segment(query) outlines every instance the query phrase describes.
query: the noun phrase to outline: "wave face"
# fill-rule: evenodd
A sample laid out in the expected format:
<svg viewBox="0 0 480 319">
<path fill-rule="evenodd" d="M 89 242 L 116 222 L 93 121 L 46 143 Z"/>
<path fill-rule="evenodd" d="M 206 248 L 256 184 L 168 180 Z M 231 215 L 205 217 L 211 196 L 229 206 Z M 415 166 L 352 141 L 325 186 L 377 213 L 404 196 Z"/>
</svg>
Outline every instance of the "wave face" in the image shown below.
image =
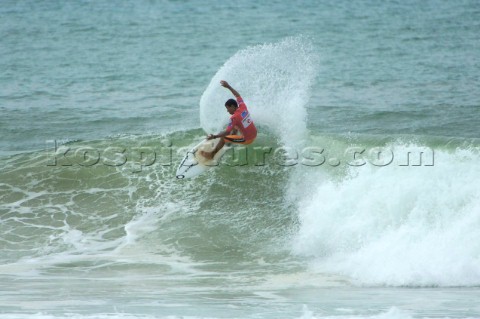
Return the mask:
<svg viewBox="0 0 480 319">
<path fill-rule="evenodd" d="M 56 154 L 52 150 L 16 155 L 4 159 L 4 170 L 0 172 L 1 226 L 2 269 L 15 269 L 19 264 L 34 269 L 70 264 L 92 270 L 114 263 L 136 263 L 140 253 L 142 260 L 152 258 L 151 264 L 164 263 L 177 254 L 198 260 L 229 257 L 233 262 L 259 258 L 292 226 L 292 212 L 284 208 L 283 193 L 287 172 L 267 166 L 240 166 L 227 163 L 231 153 L 226 154 L 226 163 L 195 179 L 181 182 L 175 179 L 176 167 L 189 147 L 203 137 L 203 131 L 197 129 L 171 133 L 161 136 L 128 136 L 106 140 L 72 142 L 59 146 Z M 223 257 L 216 255 L 220 251 Z"/>
</svg>

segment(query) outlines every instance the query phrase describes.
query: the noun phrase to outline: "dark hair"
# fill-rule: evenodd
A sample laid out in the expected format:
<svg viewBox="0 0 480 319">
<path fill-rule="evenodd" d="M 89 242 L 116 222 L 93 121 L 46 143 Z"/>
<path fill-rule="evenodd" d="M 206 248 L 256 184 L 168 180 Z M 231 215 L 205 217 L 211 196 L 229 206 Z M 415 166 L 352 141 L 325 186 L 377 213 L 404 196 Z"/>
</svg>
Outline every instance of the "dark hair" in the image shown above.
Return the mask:
<svg viewBox="0 0 480 319">
<path fill-rule="evenodd" d="M 225 106 L 234 106 L 236 109 L 238 106 L 237 101 L 234 99 L 230 99 L 225 102 Z"/>
</svg>

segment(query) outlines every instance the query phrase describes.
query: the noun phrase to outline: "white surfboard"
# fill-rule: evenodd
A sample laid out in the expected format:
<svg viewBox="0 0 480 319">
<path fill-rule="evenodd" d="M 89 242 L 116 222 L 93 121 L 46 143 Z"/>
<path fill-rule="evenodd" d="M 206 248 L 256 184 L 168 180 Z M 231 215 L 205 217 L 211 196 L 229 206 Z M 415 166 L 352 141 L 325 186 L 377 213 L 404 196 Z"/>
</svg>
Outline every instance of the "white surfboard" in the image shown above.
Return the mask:
<svg viewBox="0 0 480 319">
<path fill-rule="evenodd" d="M 212 151 L 220 140 L 221 139 L 214 139 L 212 140 L 204 140 L 194 147 L 189 151 L 187 153 L 180 163 L 176 173 L 177 180 L 178 179 L 192 178 L 201 174 L 212 167 L 217 166 L 221 156 L 225 153 L 228 148 L 229 147 L 225 146 L 216 154 L 212 160 L 209 160 L 204 157 L 200 155 L 200 151 Z"/>
</svg>

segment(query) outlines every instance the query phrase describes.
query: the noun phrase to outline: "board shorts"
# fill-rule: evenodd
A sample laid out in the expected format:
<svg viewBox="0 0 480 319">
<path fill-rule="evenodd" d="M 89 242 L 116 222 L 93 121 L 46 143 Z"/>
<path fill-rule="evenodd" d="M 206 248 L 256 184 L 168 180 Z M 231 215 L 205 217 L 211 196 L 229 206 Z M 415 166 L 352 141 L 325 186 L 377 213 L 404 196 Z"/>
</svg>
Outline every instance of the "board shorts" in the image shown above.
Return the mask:
<svg viewBox="0 0 480 319">
<path fill-rule="evenodd" d="M 227 143 L 241 144 L 246 145 L 250 144 L 256 139 L 245 140 L 244 136 L 240 135 L 228 135 L 224 137 L 224 141 Z"/>
</svg>

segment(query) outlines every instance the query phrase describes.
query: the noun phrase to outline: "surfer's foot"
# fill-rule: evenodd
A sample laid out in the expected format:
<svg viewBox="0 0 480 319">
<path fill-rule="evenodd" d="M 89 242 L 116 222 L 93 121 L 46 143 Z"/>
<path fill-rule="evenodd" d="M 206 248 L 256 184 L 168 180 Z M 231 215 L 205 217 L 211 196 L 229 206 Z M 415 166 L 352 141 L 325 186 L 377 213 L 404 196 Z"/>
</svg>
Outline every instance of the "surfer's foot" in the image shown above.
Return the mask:
<svg viewBox="0 0 480 319">
<path fill-rule="evenodd" d="M 214 156 L 212 152 L 200 151 L 200 155 L 209 160 L 213 159 Z"/>
</svg>

